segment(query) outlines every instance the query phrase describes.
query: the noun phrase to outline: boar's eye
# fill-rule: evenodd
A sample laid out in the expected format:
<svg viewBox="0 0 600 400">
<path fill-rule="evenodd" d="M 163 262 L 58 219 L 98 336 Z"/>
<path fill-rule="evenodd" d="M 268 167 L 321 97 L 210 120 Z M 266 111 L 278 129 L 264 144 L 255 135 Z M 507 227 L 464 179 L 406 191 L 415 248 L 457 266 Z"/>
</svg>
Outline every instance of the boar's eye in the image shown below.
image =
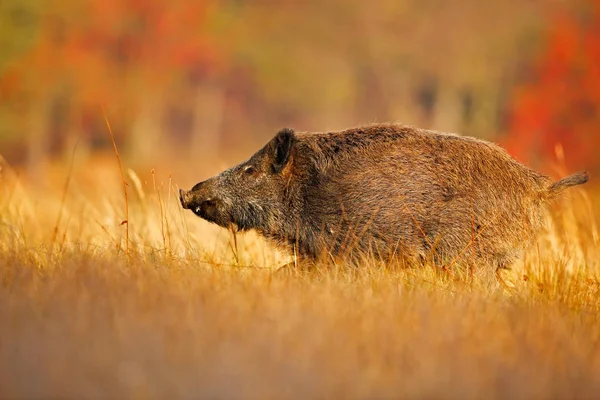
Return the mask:
<svg viewBox="0 0 600 400">
<path fill-rule="evenodd" d="M 245 167 L 244 166 L 243 172 L 248 175 L 252 175 L 256 174 L 257 171 L 256 170 L 253 166 L 249 165 Z"/>
</svg>

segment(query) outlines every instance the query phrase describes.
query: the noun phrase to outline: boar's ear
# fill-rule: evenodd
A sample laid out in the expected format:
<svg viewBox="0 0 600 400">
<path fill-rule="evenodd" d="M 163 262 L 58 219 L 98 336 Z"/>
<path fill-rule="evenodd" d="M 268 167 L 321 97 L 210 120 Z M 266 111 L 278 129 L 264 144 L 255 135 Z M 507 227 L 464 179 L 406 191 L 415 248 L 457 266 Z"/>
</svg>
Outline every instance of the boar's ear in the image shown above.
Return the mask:
<svg viewBox="0 0 600 400">
<path fill-rule="evenodd" d="M 273 163 L 272 163 L 274 172 L 280 172 L 284 168 L 288 161 L 291 152 L 292 146 L 295 140 L 295 135 L 293 130 L 288 128 L 284 128 L 278 133 L 273 140 L 273 148 L 272 146 L 273 154 Z"/>
</svg>

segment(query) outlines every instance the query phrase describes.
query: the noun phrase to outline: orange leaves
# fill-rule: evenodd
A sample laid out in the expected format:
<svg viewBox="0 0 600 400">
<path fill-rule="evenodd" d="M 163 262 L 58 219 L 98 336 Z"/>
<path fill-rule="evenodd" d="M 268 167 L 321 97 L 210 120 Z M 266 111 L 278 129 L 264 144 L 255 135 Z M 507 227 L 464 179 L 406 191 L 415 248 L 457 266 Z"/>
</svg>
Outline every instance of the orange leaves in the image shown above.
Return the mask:
<svg viewBox="0 0 600 400">
<path fill-rule="evenodd" d="M 600 169 L 600 161 L 591 149 L 598 148 L 600 144 L 600 26 L 600 0 L 588 0 L 588 10 L 587 14 L 580 10 L 572 10 L 556 17 L 549 24 L 549 30 L 544 49 L 539 58 L 535 60 L 533 69 L 534 78 L 515 89 L 511 106 L 509 133 L 506 143 L 509 150 L 519 158 L 529 161 L 539 161 L 542 165 L 554 159 L 554 147 L 560 143 L 565 149 L 567 163 L 572 168 L 592 168 Z"/>
<path fill-rule="evenodd" d="M 5 75 L 0 85 L 5 90 L 15 91 L 14 85 L 21 83 L 29 85 L 28 89 L 36 91 L 42 96 L 51 96 L 54 89 L 67 85 L 75 103 L 104 103 L 110 95 L 113 102 L 126 101 L 137 96 L 143 87 L 164 85 L 171 80 L 187 76 L 190 70 L 201 68 L 205 71 L 214 71 L 222 55 L 206 27 L 212 0 L 176 0 L 169 2 L 158 0 L 88 0 L 83 2 L 67 2 L 58 10 L 50 10 L 40 7 L 40 19 L 35 42 L 28 52 L 15 61 L 14 73 Z M 139 92 L 133 96 L 123 93 L 124 87 Z M 135 83 L 127 84 L 133 79 Z"/>
<path fill-rule="evenodd" d="M 171 2 L 130 0 L 122 1 L 106 1 L 93 0 L 91 4 L 92 14 L 91 24 L 99 31 L 106 29 L 103 43 L 97 43 L 106 50 L 111 48 L 123 53 L 130 63 L 149 63 L 159 75 L 175 70 L 188 68 L 196 64 L 210 61 L 210 57 L 204 57 L 203 52 L 212 52 L 216 49 L 211 48 L 211 38 L 205 27 L 207 23 L 207 11 L 211 1 L 190 1 L 176 0 Z"/>
</svg>

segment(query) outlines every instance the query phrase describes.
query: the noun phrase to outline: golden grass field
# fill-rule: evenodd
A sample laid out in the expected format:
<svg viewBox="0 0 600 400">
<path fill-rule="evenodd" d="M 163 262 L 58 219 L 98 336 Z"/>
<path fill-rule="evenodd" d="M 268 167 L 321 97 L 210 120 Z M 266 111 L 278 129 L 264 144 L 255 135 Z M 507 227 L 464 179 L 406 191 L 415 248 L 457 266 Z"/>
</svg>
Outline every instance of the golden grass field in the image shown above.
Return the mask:
<svg viewBox="0 0 600 400">
<path fill-rule="evenodd" d="M 176 194 L 177 184 L 183 182 L 187 188 L 202 177 L 169 178 L 169 171 L 134 172 L 123 169 L 128 183 L 128 224 L 121 224 L 127 217 L 118 165 L 113 160 L 83 165 L 53 167 L 49 180 L 36 187 L 19 178 L 19 173 L 2 161 L 0 177 L 0 398 L 225 398 L 297 399 L 316 398 L 512 398 L 597 398 L 600 394 L 600 249 L 597 225 L 598 197 L 591 196 L 591 186 L 572 190 L 552 207 L 550 228 L 539 237 L 539 242 L 513 270 L 502 275 L 504 283 L 454 271 L 444 272 L 437 268 L 396 268 L 373 264 L 354 269 L 345 266 L 287 275 L 272 272 L 289 258 L 252 234 L 238 235 L 236 246 L 230 233 L 181 210 Z"/>
</svg>

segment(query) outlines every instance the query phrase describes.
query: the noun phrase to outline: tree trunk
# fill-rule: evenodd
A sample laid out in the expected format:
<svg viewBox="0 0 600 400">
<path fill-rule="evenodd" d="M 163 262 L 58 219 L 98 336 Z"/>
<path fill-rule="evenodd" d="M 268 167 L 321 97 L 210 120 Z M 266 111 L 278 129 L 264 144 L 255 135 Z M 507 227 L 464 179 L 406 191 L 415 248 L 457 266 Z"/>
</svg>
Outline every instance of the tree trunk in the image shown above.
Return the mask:
<svg viewBox="0 0 600 400">
<path fill-rule="evenodd" d="M 459 96 L 452 86 L 448 86 L 444 87 L 443 85 L 439 88 L 440 90 L 438 100 L 435 105 L 433 117 L 432 128 L 438 130 L 448 132 L 458 132 L 461 128 L 461 105 Z"/>
<path fill-rule="evenodd" d="M 135 160 L 144 163 L 152 159 L 156 156 L 158 151 L 164 143 L 161 138 L 162 114 L 163 107 L 162 106 L 161 96 L 156 94 L 147 93 L 140 96 L 135 115 L 131 128 L 131 151 Z"/>
<path fill-rule="evenodd" d="M 222 85 L 216 84 L 200 84 L 196 91 L 193 108 L 193 119 L 189 152 L 190 158 L 198 160 L 207 164 L 215 161 L 219 158 L 225 100 L 225 91 Z"/>
<path fill-rule="evenodd" d="M 83 118 L 82 111 L 80 107 L 75 106 L 70 110 L 67 122 L 64 127 L 65 136 L 63 149 L 62 150 L 64 160 L 67 165 L 70 164 L 73 158 L 86 161 L 90 154 L 90 145 L 88 136 L 84 134 Z"/>
<path fill-rule="evenodd" d="M 42 183 L 45 179 L 46 169 L 48 164 L 49 138 L 49 96 L 47 95 L 32 101 L 29 110 L 29 118 L 27 132 L 27 165 L 29 177 L 32 183 L 36 185 Z"/>
</svg>

